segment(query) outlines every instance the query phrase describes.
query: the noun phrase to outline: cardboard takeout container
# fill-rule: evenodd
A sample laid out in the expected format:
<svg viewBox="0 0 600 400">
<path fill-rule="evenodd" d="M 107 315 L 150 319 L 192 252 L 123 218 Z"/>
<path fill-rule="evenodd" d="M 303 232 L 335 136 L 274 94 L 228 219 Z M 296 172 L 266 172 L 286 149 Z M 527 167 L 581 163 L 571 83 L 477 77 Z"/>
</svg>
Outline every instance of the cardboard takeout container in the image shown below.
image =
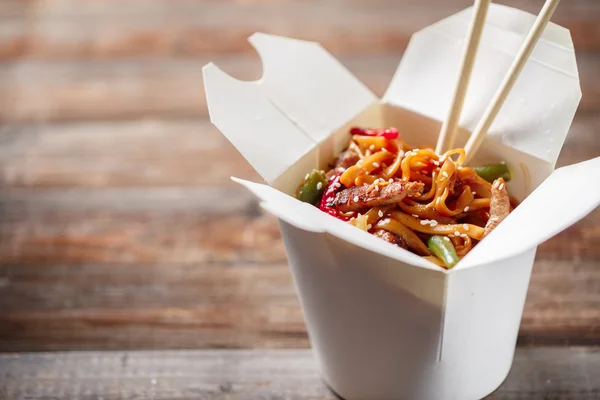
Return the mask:
<svg viewBox="0 0 600 400">
<path fill-rule="evenodd" d="M 485 143 L 472 164 L 505 160 L 516 174 L 508 186 L 510 193 L 524 202 L 494 231 L 449 272 L 403 249 L 396 247 L 293 198 L 293 193 L 307 172 L 316 167 L 325 167 L 347 144 L 349 126 L 397 127 L 405 141 L 416 147 L 434 147 L 441 124 L 449 106 L 473 9 L 467 9 L 415 33 L 384 97 L 380 100 L 318 44 L 258 33 L 249 38 L 262 59 L 264 76 L 256 82 L 240 82 L 210 63 L 203 70 L 211 120 L 270 185 L 238 180 L 259 198 L 263 207 L 278 217 L 289 261 L 305 315 L 311 342 L 324 378 L 331 388 L 346 399 L 474 399 L 484 397 L 499 386 L 509 372 L 537 245 L 590 213 L 600 203 L 600 186 L 592 183 L 600 180 L 600 158 L 553 171 L 581 95 L 573 45 L 568 30 L 550 23 L 488 134 Z M 462 147 L 499 85 L 536 17 L 520 10 L 494 4 L 490 7 L 461 120 L 460 143 Z M 585 188 L 585 196 L 572 194 L 574 188 Z"/>
</svg>

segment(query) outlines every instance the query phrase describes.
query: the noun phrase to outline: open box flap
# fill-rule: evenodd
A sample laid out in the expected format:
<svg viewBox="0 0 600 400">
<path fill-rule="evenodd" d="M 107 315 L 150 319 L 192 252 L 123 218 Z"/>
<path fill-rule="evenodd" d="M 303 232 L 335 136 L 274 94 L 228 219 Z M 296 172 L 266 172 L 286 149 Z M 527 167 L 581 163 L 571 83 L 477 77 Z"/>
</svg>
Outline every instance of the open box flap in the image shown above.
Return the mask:
<svg viewBox="0 0 600 400">
<path fill-rule="evenodd" d="M 489 238 L 482 240 L 461 262 L 458 267 L 463 268 L 493 261 L 499 257 L 506 258 L 520 254 L 537 246 L 583 218 L 600 205 L 600 186 L 596 183 L 600 181 L 600 157 L 594 159 L 558 169 L 532 193 L 491 233 Z"/>
<path fill-rule="evenodd" d="M 487 135 L 504 144 L 554 165 L 559 153 L 581 97 L 578 75 L 571 39 L 566 29 L 550 23 L 490 129 Z M 468 31 L 471 8 L 427 27 L 413 35 L 407 50 L 384 97 L 385 101 L 441 121 L 445 119 L 450 105 Z M 518 9 L 492 4 L 489 10 L 459 125 L 472 132 L 498 88 L 520 47 L 535 17 Z"/>
<path fill-rule="evenodd" d="M 379 99 L 318 43 L 259 33 L 255 33 L 248 39 L 259 54 L 263 64 L 262 84 L 271 99 L 284 114 L 314 140 L 319 142 L 328 137 L 331 131 L 339 127 Z"/>
<path fill-rule="evenodd" d="M 240 81 L 228 75 L 212 63 L 202 68 L 208 107 L 211 121 L 234 145 L 268 183 L 273 184 L 280 175 L 330 134 L 334 130 L 378 100 L 376 96 L 370 91 L 322 47 L 316 43 L 257 33 L 248 39 L 258 52 L 263 63 L 263 75 L 260 80 L 252 82 Z"/>
<path fill-rule="evenodd" d="M 490 7 L 493 7 L 494 18 L 492 23 L 501 28 L 518 34 L 522 36 L 526 36 L 537 17 L 530 13 L 510 7 L 499 4 L 491 4 Z M 541 38 L 557 44 L 560 46 L 573 49 L 573 43 L 568 29 L 553 23 L 549 23 L 545 29 Z M 456 14 L 464 19 L 471 20 L 472 8 L 468 8 Z"/>
<path fill-rule="evenodd" d="M 259 82 L 244 82 L 234 79 L 213 64 L 208 64 L 203 69 L 203 75 L 209 113 L 212 122 L 240 152 L 265 180 L 271 184 L 287 169 L 315 146 L 314 141 L 306 135 L 283 114 L 269 99 Z"/>
</svg>

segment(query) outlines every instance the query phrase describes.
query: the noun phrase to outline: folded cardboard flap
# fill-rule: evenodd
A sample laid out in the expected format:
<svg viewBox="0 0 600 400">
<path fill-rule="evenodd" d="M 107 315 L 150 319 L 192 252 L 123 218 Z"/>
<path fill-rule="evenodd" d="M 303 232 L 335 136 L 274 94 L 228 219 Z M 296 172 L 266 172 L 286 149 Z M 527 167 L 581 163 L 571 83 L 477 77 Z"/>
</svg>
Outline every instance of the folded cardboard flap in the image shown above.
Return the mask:
<svg viewBox="0 0 600 400">
<path fill-rule="evenodd" d="M 261 205 L 270 212 L 290 224 L 300 229 L 315 232 L 325 232 L 321 227 L 322 218 L 324 215 L 318 209 L 309 204 L 301 202 L 296 199 L 281 192 L 267 185 L 260 184 L 237 178 L 232 177 L 233 181 L 244 186 L 262 201 Z"/>
<path fill-rule="evenodd" d="M 542 45 L 537 47 L 532 58 L 528 61 L 515 85 L 490 129 L 488 135 L 502 143 L 554 165 L 574 116 L 581 97 L 581 93 L 575 59 L 568 30 L 550 23 L 544 32 Z M 441 121 L 446 117 L 454 89 L 468 27 L 464 12 L 449 17 L 414 34 L 390 85 L 384 97 L 384 101 Z M 473 131 L 503 79 L 534 19 L 531 15 L 519 10 L 492 4 L 489 10 L 461 117 L 460 125 L 469 131 Z"/>
<path fill-rule="evenodd" d="M 304 203 L 269 186 L 256 183 L 236 178 L 231 178 L 236 182 L 246 187 L 260 199 L 262 207 L 287 223 L 299 229 L 312 232 L 326 232 L 332 235 L 364 249 L 376 252 L 397 260 L 413 265 L 421 266 L 429 269 L 444 270 L 414 254 L 399 247 L 388 243 L 347 223 L 330 216 L 311 205 Z"/>
<path fill-rule="evenodd" d="M 499 4 L 494 3 L 490 5 L 490 12 L 494 14 L 488 14 L 488 19 L 493 25 L 510 32 L 513 32 L 521 36 L 527 35 L 537 16 L 522 10 Z M 553 23 L 549 23 L 542 34 L 541 40 L 547 40 L 556 44 L 562 47 L 573 49 L 573 43 L 568 29 Z M 454 14 L 455 18 L 456 17 L 470 22 L 473 8 L 471 7 Z"/>
<path fill-rule="evenodd" d="M 483 240 L 459 263 L 462 268 L 472 266 L 496 259 L 500 256 L 506 258 L 519 254 L 537 246 L 583 218 L 600 205 L 600 186 L 596 183 L 600 181 L 600 157 L 594 159 L 558 169 L 532 193 L 493 231 L 489 238 Z"/>
<path fill-rule="evenodd" d="M 568 43 L 568 46 L 563 45 L 562 34 L 560 42 L 553 41 L 550 36 L 546 34 L 538 42 L 535 48 L 529 58 L 529 62 L 536 62 L 549 65 L 567 74 L 577 76 L 577 67 L 572 43 Z M 495 50 L 503 52 L 512 56 L 516 55 L 522 44 L 526 32 L 522 33 L 518 31 L 510 30 L 494 24 L 491 20 L 485 27 L 482 40 Z M 471 23 L 470 15 L 464 15 L 464 13 L 460 13 L 461 17 L 449 18 L 429 28 L 445 39 L 462 41 L 464 46 L 464 41 Z M 552 23 L 552 27 L 557 27 L 566 34 L 566 39 L 570 40 L 569 30 Z"/>
<path fill-rule="evenodd" d="M 318 144 L 329 136 L 331 132 L 377 101 L 377 97 L 342 65 L 317 43 L 264 34 L 256 33 L 248 39 L 256 49 L 263 64 L 263 75 L 260 80 L 252 82 L 240 81 L 228 75 L 213 64 L 206 65 L 203 69 L 204 84 L 211 121 L 234 145 L 268 183 L 272 184 L 289 168 Z M 265 148 L 272 150 L 266 156 Z M 311 167 L 317 167 L 316 160 Z M 279 187 L 286 186 L 278 182 Z"/>
<path fill-rule="evenodd" d="M 324 140 L 334 130 L 374 102 L 378 100 L 374 94 L 318 43 L 305 41 L 260 33 L 255 33 L 248 40 L 254 46 L 260 56 L 263 66 L 262 84 L 270 99 L 284 114 L 316 142 Z"/>
<path fill-rule="evenodd" d="M 272 183 L 286 170 L 306 153 L 314 147 L 315 143 L 287 118 L 268 98 L 259 82 L 241 82 L 228 75 L 213 64 L 208 64 L 203 69 L 203 75 L 208 107 L 211 121 L 229 140 L 267 182 Z M 267 146 L 276 150 L 265 156 Z"/>
</svg>

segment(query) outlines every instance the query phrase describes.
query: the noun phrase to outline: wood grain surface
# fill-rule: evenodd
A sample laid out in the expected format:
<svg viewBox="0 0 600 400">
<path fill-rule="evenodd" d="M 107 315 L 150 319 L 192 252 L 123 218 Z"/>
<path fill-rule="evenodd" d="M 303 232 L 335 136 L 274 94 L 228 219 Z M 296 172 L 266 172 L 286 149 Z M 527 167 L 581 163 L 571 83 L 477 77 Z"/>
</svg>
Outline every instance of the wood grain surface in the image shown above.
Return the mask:
<svg viewBox="0 0 600 400">
<path fill-rule="evenodd" d="M 16 355 L 0 355 L 0 395 L 16 400 L 36 400 L 62 398 L 78 399 L 101 398 L 108 400 L 148 398 L 159 399 L 200 399 L 233 400 L 249 399 L 334 400 L 338 398 L 326 386 L 319 377 L 315 360 L 308 350 L 265 350 L 213 351 L 198 351 L 45 353 Z M 521 348 L 517 350 L 511 372 L 503 384 L 487 400 L 538 400 L 561 399 L 596 400 L 600 395 L 600 350 L 596 347 L 542 348 Z"/>
<path fill-rule="evenodd" d="M 309 346 L 302 315 L 292 284 L 276 220 L 263 212 L 253 197 L 230 181 L 232 175 L 259 181 L 259 176 L 208 121 L 200 68 L 211 60 L 240 79 L 259 79 L 261 63 L 245 37 L 257 30 L 319 41 L 375 92 L 382 95 L 413 32 L 472 3 L 467 0 L 438 0 L 263 1 L 126 0 L 118 3 L 108 0 L 5 0 L 0 3 L 0 351 L 92 349 L 277 348 Z M 540 246 L 520 332 L 520 344 L 600 344 L 600 210 Z M 584 97 L 560 157 L 561 166 L 600 156 L 600 2 L 593 0 L 562 1 L 553 19 L 572 29 Z M 544 1 L 508 0 L 502 3 L 537 13 Z"/>
</svg>

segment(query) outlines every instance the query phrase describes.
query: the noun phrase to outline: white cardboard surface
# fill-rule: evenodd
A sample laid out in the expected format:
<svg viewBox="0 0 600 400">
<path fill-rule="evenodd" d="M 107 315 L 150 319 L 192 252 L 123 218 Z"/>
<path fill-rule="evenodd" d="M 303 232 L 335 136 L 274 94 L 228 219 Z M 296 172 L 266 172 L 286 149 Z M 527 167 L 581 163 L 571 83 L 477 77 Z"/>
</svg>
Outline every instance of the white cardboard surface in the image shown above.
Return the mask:
<svg viewBox="0 0 600 400">
<path fill-rule="evenodd" d="M 314 147 L 314 142 L 289 120 L 270 100 L 259 83 L 255 82 L 241 82 L 231 77 L 212 63 L 203 68 L 204 83 L 207 96 L 207 101 L 211 122 L 225 135 L 267 182 L 271 183 L 287 169 Z M 270 157 L 265 157 L 265 149 L 262 145 L 272 146 L 279 150 L 271 152 Z"/>
<path fill-rule="evenodd" d="M 488 136 L 506 145 L 546 161 L 554 166 L 581 97 L 576 63 L 569 31 L 550 22 L 542 37 L 489 131 Z M 459 67 L 472 7 L 424 29 L 414 34 L 392 81 L 383 100 L 439 120 L 446 117 Z M 480 44 L 462 114 L 460 124 L 469 131 L 473 131 L 511 64 L 535 17 L 522 11 L 497 4 L 491 4 Z M 430 89 L 424 91 L 424 81 Z"/>
<path fill-rule="evenodd" d="M 476 266 L 480 263 L 492 259 L 494 254 L 502 253 L 507 257 L 515 256 L 542 243 L 586 216 L 600 204 L 600 157 L 594 159 L 558 169 L 519 205 L 493 232 L 493 240 L 483 240 L 463 259 L 461 268 Z"/>
<path fill-rule="evenodd" d="M 259 198 L 263 207 L 279 218 L 288 257 L 305 315 L 311 340 L 325 380 L 347 400 L 408 398 L 415 399 L 478 399 L 490 393 L 505 379 L 510 367 L 537 244 L 578 221 L 600 203 L 600 189 L 592 187 L 600 177 L 600 158 L 552 172 L 581 96 L 573 47 L 568 30 L 550 23 L 496 121 L 480 153 L 509 163 L 515 170 L 515 179 L 509 183 L 509 191 L 521 198 L 538 188 L 491 234 L 454 268 L 448 272 L 409 252 L 392 245 L 280 192 L 291 193 L 310 167 L 322 163 L 323 154 L 330 154 L 335 130 L 354 120 L 381 124 L 386 103 L 407 119 L 401 124 L 403 137 L 410 143 L 426 138 L 432 145 L 450 101 L 472 10 L 468 9 L 415 33 L 380 107 L 372 93 L 317 44 L 261 34 L 250 38 L 264 62 L 264 77 L 256 82 L 238 82 L 210 64 L 203 70 L 211 119 L 273 187 L 236 179 Z M 474 127 L 505 73 L 535 17 L 519 10 L 491 4 L 461 123 L 468 131 Z M 585 196 L 565 196 L 573 186 L 586 188 Z"/>
<path fill-rule="evenodd" d="M 317 43 L 304 41 L 259 33 L 255 33 L 248 39 L 259 54 L 263 64 L 263 75 L 261 82 L 270 98 L 285 115 L 311 137 L 316 143 L 328 137 L 330 133 L 377 100 L 376 96 L 357 79 L 342 65 Z"/>
</svg>

